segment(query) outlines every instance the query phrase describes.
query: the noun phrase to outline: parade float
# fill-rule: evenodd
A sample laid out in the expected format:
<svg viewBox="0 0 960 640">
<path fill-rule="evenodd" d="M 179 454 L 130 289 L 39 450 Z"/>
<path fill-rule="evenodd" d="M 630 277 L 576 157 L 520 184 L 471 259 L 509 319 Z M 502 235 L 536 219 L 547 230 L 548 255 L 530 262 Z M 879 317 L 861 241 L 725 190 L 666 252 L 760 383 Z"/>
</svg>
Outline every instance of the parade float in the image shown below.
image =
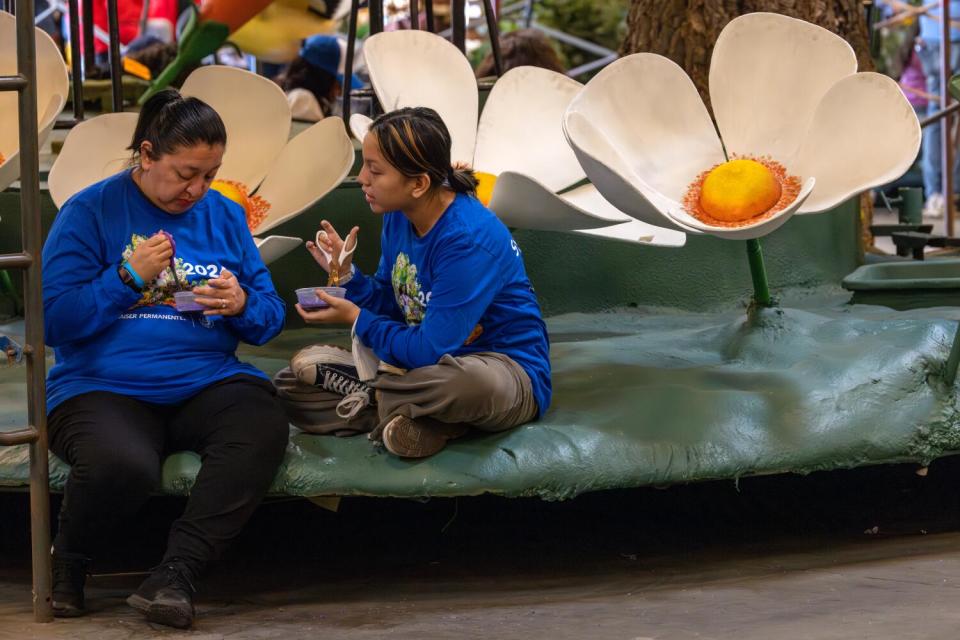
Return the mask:
<svg viewBox="0 0 960 640">
<path fill-rule="evenodd" d="M 542 419 L 504 434 L 469 434 L 428 460 L 406 461 L 378 452 L 364 437 L 316 436 L 293 429 L 289 449 L 272 491 L 295 496 L 455 496 L 488 493 L 562 500 L 587 491 L 911 461 L 921 466 L 960 448 L 956 390 L 943 375 L 960 312 L 948 307 L 907 310 L 853 303 L 839 283 L 861 264 L 859 193 L 896 177 L 914 160 L 919 136 L 918 121 L 889 80 L 859 72 L 845 42 L 823 29 L 781 16 L 754 14 L 732 21 L 718 41 L 711 67 L 712 117 L 685 74 L 669 60 L 643 53 L 617 62 L 584 86 L 557 75 L 522 68 L 507 73 L 488 95 L 479 95 L 458 51 L 429 33 L 380 34 L 369 39 L 366 52 L 373 88 L 385 110 L 418 103 L 435 107 L 452 130 L 456 158 L 483 172 L 491 208 L 511 227 L 546 315 L 552 346 L 554 404 Z M 343 124 L 332 118 L 300 154 L 279 134 L 290 126 L 278 103 L 273 119 L 245 112 L 257 100 L 231 99 L 215 78 L 226 71 L 203 69 L 204 83 L 187 81 L 183 92 L 208 99 L 225 117 L 230 138 L 222 178 L 243 185 L 241 201 L 267 200 L 272 208 L 256 231 L 292 238 L 311 238 L 323 218 L 340 228 L 361 227 L 355 262 L 370 272 L 378 259 L 379 222 L 364 203 L 354 176 L 337 176 L 355 157 L 341 156 Z M 68 195 L 123 165 L 125 113 L 93 119 L 70 134 L 51 175 L 43 215 L 46 228 Z M 325 341 L 349 345 L 349 331 L 304 328 L 294 315 L 283 335 L 264 347 L 242 349 L 242 356 L 273 374 L 303 345 Z M 270 263 L 277 290 L 292 305 L 296 288 L 314 283 L 317 267 L 306 251 L 296 249 Z M 22 423 L 26 388 L 15 366 L 0 372 L 0 426 Z M 164 464 L 163 491 L 187 494 L 201 462 L 193 453 L 176 453 Z M 23 486 L 29 473 L 25 448 L 0 449 L 0 485 Z M 0 193 L 4 221 L 16 211 L 17 193 Z M 50 484 L 60 489 L 68 469 L 54 459 Z M 355 116 L 351 129 L 360 136 L 370 122 Z M 120 124 L 94 129 L 111 116 Z M 16 235 L 3 233 L 4 251 Z M 289 178 L 289 189 L 269 188 Z"/>
</svg>

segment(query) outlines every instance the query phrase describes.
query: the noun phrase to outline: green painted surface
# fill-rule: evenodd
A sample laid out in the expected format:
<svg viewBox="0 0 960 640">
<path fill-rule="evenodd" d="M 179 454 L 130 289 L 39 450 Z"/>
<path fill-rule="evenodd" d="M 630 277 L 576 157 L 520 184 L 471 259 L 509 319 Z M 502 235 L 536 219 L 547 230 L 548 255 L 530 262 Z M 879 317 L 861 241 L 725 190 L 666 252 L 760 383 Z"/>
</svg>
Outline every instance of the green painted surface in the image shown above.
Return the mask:
<svg viewBox="0 0 960 640">
<path fill-rule="evenodd" d="M 431 459 L 408 463 L 377 450 L 363 437 L 343 438 L 295 433 L 274 487 L 275 492 L 297 495 L 451 496 L 490 492 L 509 496 L 532 495 L 555 500 L 598 489 L 667 484 L 761 473 L 800 472 L 909 460 L 922 464 L 960 448 L 960 421 L 955 390 L 946 388 L 940 379 L 960 310 L 945 308 L 900 312 L 881 307 L 844 305 L 842 298 L 808 307 L 793 299 L 790 308 L 766 310 L 753 322 L 737 311 L 697 313 L 645 308 L 609 313 L 563 315 L 550 319 L 556 402 L 543 421 L 504 434 L 467 436 Z M 244 355 L 266 371 L 277 371 L 296 348 L 315 341 L 346 341 L 345 332 L 289 331 L 265 348 L 244 350 Z M 25 401 L 22 368 L 0 370 L 0 429 L 22 423 Z M 186 493 L 200 462 L 192 453 L 169 457 L 164 472 L 164 491 Z M 0 485 L 23 485 L 28 477 L 26 448 L 0 449 Z M 67 469 L 58 462 L 52 469 L 53 486 L 61 487 Z"/>
</svg>

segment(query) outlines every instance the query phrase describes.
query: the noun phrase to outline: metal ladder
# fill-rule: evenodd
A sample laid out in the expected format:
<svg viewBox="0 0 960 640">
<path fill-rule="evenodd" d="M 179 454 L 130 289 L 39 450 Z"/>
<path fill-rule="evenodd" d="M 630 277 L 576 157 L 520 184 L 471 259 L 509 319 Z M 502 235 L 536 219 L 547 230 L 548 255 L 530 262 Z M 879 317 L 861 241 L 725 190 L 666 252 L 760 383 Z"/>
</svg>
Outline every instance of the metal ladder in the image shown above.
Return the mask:
<svg viewBox="0 0 960 640">
<path fill-rule="evenodd" d="M 33 598 L 34 617 L 37 622 L 50 622 L 53 618 L 51 595 L 50 519 L 46 410 L 45 357 L 41 279 L 41 249 L 42 243 L 39 192 L 39 155 L 36 78 L 36 56 L 33 0 L 16 0 L 17 75 L 0 77 L 0 91 L 18 91 L 20 161 L 20 207 L 22 227 L 22 250 L 18 253 L 0 255 L 0 269 L 19 269 L 23 271 L 26 342 L 23 351 L 26 364 L 28 400 L 28 425 L 16 430 L 0 431 L 0 446 L 29 445 Z"/>
</svg>

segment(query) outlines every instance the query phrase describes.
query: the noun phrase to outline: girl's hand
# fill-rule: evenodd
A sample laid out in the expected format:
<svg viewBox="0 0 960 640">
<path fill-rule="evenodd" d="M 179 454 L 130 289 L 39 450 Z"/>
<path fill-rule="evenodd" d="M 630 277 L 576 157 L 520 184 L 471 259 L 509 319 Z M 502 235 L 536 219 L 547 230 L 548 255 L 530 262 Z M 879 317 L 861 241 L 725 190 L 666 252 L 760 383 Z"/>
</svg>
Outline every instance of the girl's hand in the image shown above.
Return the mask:
<svg viewBox="0 0 960 640">
<path fill-rule="evenodd" d="M 328 308 L 313 310 L 304 310 L 298 302 L 296 306 L 298 314 L 309 324 L 332 324 L 336 323 L 353 325 L 360 312 L 360 308 L 352 302 L 345 299 L 331 296 L 319 288 L 316 292 L 317 297 L 328 304 Z"/>
<path fill-rule="evenodd" d="M 342 277 L 349 273 L 352 262 L 353 249 L 357 247 L 357 238 L 360 227 L 353 227 L 344 241 L 331 224 L 324 219 L 321 223 L 321 229 L 316 236 L 321 245 L 311 241 L 306 242 L 306 247 L 316 261 L 328 274 L 331 269 L 330 260 L 339 260 L 342 252 L 347 254 L 343 256 L 343 263 L 339 265 L 339 273 Z M 346 245 L 347 251 L 342 251 Z"/>
<path fill-rule="evenodd" d="M 128 260 L 130 265 L 142 279 L 146 283 L 152 282 L 170 263 L 170 258 L 173 254 L 173 248 L 169 239 L 165 234 L 158 232 L 138 245 Z"/>
<path fill-rule="evenodd" d="M 240 315 L 244 311 L 247 297 L 237 278 L 229 270 L 223 268 L 220 277 L 208 281 L 207 286 L 196 287 L 192 289 L 196 296 L 195 301 L 206 306 L 210 309 L 204 312 L 204 315 L 219 315 L 227 317 Z"/>
</svg>

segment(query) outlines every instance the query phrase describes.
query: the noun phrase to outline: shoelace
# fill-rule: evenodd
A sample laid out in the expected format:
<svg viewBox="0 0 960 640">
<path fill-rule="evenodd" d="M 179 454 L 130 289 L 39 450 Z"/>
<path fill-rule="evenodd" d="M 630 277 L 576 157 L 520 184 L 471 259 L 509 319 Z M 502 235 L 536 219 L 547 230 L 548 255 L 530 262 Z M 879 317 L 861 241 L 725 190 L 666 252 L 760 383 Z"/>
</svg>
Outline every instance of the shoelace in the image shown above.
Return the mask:
<svg viewBox="0 0 960 640">
<path fill-rule="evenodd" d="M 367 393 L 367 386 L 362 383 L 352 381 L 344 375 L 328 370 L 324 372 L 323 383 L 323 388 L 345 396 L 360 391 Z"/>
<path fill-rule="evenodd" d="M 336 408 L 337 415 L 342 419 L 349 420 L 353 418 L 363 409 L 370 404 L 370 397 L 368 392 L 364 390 L 357 390 L 346 395 L 338 404 Z"/>
</svg>

